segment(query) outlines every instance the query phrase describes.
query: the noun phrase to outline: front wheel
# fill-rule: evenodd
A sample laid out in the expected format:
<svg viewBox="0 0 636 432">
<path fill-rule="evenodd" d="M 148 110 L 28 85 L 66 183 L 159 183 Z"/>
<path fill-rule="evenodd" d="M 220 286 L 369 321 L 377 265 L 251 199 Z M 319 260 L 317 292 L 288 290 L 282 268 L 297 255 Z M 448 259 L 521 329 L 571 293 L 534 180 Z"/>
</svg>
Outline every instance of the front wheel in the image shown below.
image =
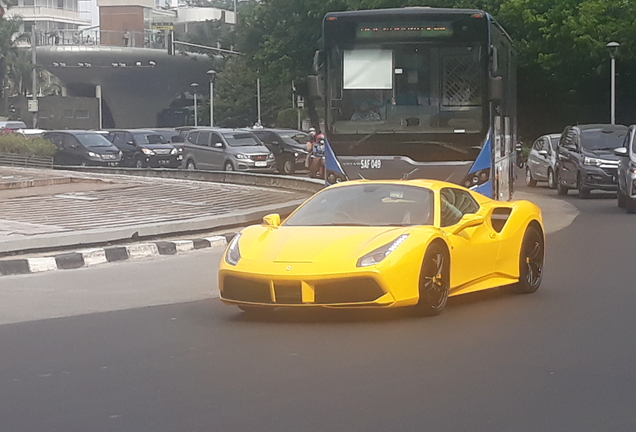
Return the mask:
<svg viewBox="0 0 636 432">
<path fill-rule="evenodd" d="M 189 170 L 195 170 L 196 168 L 196 166 L 193 160 L 188 160 L 186 165 L 186 169 Z"/>
<path fill-rule="evenodd" d="M 294 161 L 290 158 L 285 158 L 282 164 L 281 170 L 280 170 L 282 174 L 289 175 L 293 175 L 295 172 L 295 165 Z"/>
<path fill-rule="evenodd" d="M 224 166 L 224 171 L 234 171 L 234 168 L 231 162 L 229 161 L 227 161 Z"/>
<path fill-rule="evenodd" d="M 557 187 L 556 181 L 554 173 L 552 169 L 549 169 L 548 172 L 548 187 L 551 189 L 556 189 Z"/>
<path fill-rule="evenodd" d="M 559 174 L 557 173 L 556 180 L 557 183 L 556 188 L 557 190 L 557 194 L 563 196 L 567 195 L 568 193 L 569 188 L 565 185 L 563 183 L 561 179 Z"/>
<path fill-rule="evenodd" d="M 529 168 L 526 168 L 526 172 L 525 181 L 527 186 L 531 187 L 535 187 L 537 183 L 537 182 L 532 176 L 532 174 Z"/>
<path fill-rule="evenodd" d="M 433 244 L 428 249 L 425 254 L 421 269 L 419 283 L 419 298 L 417 308 L 420 313 L 427 316 L 432 316 L 437 315 L 443 310 L 447 303 L 450 285 L 450 261 L 447 250 L 438 244 Z"/>
<path fill-rule="evenodd" d="M 144 166 L 143 162 L 139 159 L 137 159 L 136 162 L 135 167 L 139 169 L 142 168 L 144 168 Z"/>
<path fill-rule="evenodd" d="M 534 226 L 529 226 L 525 233 L 521 247 L 519 258 L 519 281 L 514 287 L 516 292 L 521 293 L 534 293 L 540 286 L 543 274 L 544 258 L 544 238 L 540 230 Z"/>
</svg>

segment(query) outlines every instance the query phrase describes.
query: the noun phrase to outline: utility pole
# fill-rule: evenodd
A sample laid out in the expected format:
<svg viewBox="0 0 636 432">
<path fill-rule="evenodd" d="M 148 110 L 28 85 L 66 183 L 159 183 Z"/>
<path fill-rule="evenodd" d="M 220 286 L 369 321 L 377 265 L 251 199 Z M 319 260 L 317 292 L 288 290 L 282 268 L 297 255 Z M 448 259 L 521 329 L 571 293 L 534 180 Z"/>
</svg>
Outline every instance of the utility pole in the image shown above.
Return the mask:
<svg viewBox="0 0 636 432">
<path fill-rule="evenodd" d="M 258 119 L 257 121 L 259 125 L 262 125 L 261 120 L 261 98 L 260 81 L 260 77 L 258 77 L 257 80 L 257 113 Z"/>
<path fill-rule="evenodd" d="M 38 113 L 37 84 L 37 73 L 36 44 L 37 46 L 36 37 L 36 27 L 35 22 L 32 27 L 31 36 L 31 42 L 32 54 L 31 58 L 33 66 L 32 75 L 32 99 L 28 103 L 28 111 L 32 113 L 33 115 L 32 127 L 37 129 Z"/>
</svg>

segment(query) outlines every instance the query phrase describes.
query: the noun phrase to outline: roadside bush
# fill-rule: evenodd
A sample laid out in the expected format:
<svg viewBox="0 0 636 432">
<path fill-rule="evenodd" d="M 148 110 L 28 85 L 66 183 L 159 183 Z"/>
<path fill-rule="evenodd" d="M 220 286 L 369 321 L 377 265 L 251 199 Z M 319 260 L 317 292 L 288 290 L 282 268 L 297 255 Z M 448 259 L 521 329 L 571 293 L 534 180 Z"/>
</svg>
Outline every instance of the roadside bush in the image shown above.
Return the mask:
<svg viewBox="0 0 636 432">
<path fill-rule="evenodd" d="M 27 138 L 21 134 L 17 133 L 8 133 L 4 134 L 0 134 L 0 154 L 5 153 L 17 154 L 29 156 L 53 156 L 56 151 L 56 147 L 48 140 L 38 137 Z"/>
</svg>

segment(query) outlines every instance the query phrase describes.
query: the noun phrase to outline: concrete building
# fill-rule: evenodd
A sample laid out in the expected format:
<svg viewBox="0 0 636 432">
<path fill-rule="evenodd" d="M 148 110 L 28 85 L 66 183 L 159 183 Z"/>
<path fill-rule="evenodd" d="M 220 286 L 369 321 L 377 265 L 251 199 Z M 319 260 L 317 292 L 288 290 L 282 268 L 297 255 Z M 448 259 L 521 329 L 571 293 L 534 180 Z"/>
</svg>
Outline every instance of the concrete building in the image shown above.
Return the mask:
<svg viewBox="0 0 636 432">
<path fill-rule="evenodd" d="M 91 20 L 81 16 L 80 9 L 81 0 L 17 0 L 17 4 L 7 11 L 7 16 L 13 16 L 20 15 L 23 19 L 22 32 L 31 33 L 35 24 L 39 37 L 39 44 L 45 44 L 49 43 L 55 44 L 57 35 L 57 43 L 70 43 L 79 41 L 78 33 L 81 28 L 91 26 Z"/>
</svg>

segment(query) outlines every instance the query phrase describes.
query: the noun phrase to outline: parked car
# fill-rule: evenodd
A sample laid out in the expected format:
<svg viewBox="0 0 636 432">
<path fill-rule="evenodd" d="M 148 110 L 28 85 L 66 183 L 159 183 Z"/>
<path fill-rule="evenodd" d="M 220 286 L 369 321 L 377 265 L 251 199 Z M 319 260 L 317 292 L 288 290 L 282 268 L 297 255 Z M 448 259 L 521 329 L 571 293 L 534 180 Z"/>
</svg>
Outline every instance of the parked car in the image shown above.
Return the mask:
<svg viewBox="0 0 636 432">
<path fill-rule="evenodd" d="M 43 138 L 50 140 L 58 149 L 54 156 L 54 163 L 60 165 L 79 165 L 102 166 L 118 166 L 122 158 L 122 152 L 101 134 L 95 131 L 77 130 L 64 130 L 62 131 L 52 131 L 43 133 Z"/>
<path fill-rule="evenodd" d="M 27 129 L 27 125 L 22 121 L 0 121 L 0 129 L 5 129 L 14 131 L 20 129 Z"/>
<path fill-rule="evenodd" d="M 536 186 L 537 181 L 547 181 L 550 188 L 555 190 L 556 186 L 556 179 L 555 175 L 557 160 L 557 150 L 560 134 L 548 134 L 540 137 L 534 142 L 527 157 L 526 168 L 526 184 L 531 187 Z"/>
<path fill-rule="evenodd" d="M 592 124 L 566 127 L 560 137 L 558 146 L 557 179 L 557 192 L 561 195 L 566 195 L 569 189 L 578 189 L 579 197 L 583 198 L 589 196 L 591 190 L 598 190 L 617 191 L 617 174 L 619 162 L 619 157 L 614 154 L 614 149 L 622 146 L 628 127 L 621 125 Z"/>
<path fill-rule="evenodd" d="M 182 152 L 175 146 L 171 144 L 160 134 L 152 130 L 138 129 L 131 130 L 112 130 L 109 132 L 108 139 L 123 152 L 123 158 L 122 165 L 140 168 L 151 167 L 180 168 L 182 159 Z"/>
<path fill-rule="evenodd" d="M 305 169 L 305 161 L 308 153 L 306 149 L 306 144 L 309 140 L 309 135 L 304 132 L 296 130 L 280 129 L 254 129 L 252 131 L 275 156 L 277 170 L 282 174 L 294 174 L 297 169 Z"/>
<path fill-rule="evenodd" d="M 631 125 L 629 129 L 622 146 L 614 149 L 614 153 L 619 157 L 619 163 L 617 184 L 618 188 L 617 196 L 618 206 L 625 209 L 629 213 L 636 213 L 636 125 Z"/>
<path fill-rule="evenodd" d="M 183 156 L 184 166 L 188 169 L 200 169 L 234 171 L 248 171 L 273 172 L 275 165 L 275 158 L 273 153 L 268 150 L 251 131 L 219 128 L 196 128 L 188 131 L 185 139 Z"/>
</svg>

